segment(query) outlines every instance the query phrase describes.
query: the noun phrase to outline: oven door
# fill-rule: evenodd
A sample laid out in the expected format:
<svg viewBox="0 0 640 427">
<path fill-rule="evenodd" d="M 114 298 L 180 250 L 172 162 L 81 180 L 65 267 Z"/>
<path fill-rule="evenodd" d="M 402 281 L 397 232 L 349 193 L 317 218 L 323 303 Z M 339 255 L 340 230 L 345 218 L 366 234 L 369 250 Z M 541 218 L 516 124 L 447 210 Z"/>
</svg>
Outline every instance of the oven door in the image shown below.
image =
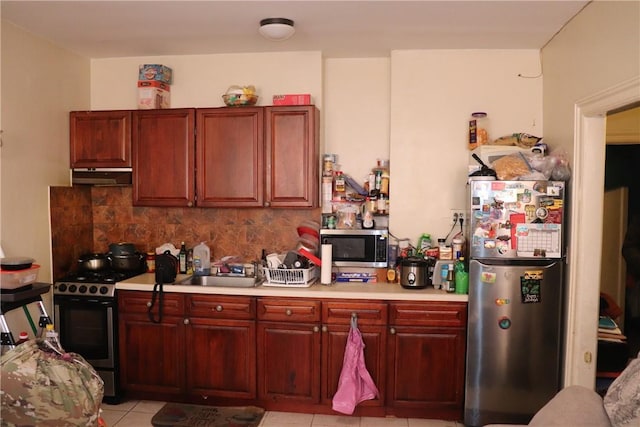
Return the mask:
<svg viewBox="0 0 640 427">
<path fill-rule="evenodd" d="M 117 342 L 115 335 L 116 320 L 115 315 L 115 298 L 97 298 L 54 295 L 54 302 L 55 322 L 62 348 L 66 351 L 77 353 L 87 360 L 94 368 L 114 368 Z"/>
</svg>

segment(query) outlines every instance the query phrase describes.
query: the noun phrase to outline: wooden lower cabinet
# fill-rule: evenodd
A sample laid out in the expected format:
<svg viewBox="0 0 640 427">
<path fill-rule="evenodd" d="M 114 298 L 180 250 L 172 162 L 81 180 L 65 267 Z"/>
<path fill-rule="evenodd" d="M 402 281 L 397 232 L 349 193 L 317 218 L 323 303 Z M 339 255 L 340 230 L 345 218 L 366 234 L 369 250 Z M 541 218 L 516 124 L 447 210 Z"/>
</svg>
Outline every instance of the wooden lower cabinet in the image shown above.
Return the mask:
<svg viewBox="0 0 640 427">
<path fill-rule="evenodd" d="M 120 315 L 121 381 L 128 397 L 150 398 L 199 403 L 257 405 L 269 410 L 333 414 L 332 401 L 338 387 L 351 320 L 355 317 L 365 345 L 364 354 L 366 367 L 379 391 L 378 398 L 359 403 L 353 416 L 386 416 L 461 420 L 463 408 L 467 303 L 419 301 L 417 302 L 353 300 L 233 296 L 165 293 L 163 321 L 158 324 L 148 321 L 146 304 L 151 300 L 151 292 L 120 291 L 118 298 Z"/>
<path fill-rule="evenodd" d="M 337 390 L 340 377 L 342 370 L 345 351 L 350 329 L 351 319 L 355 319 L 365 345 L 364 352 L 365 365 L 380 393 L 377 398 L 360 403 L 353 414 L 358 415 L 366 408 L 366 415 L 375 415 L 377 410 L 372 408 L 380 409 L 380 415 L 384 413 L 386 371 L 387 303 L 377 301 L 328 301 L 323 303 L 322 310 L 323 316 L 322 367 L 322 403 L 331 407 L 334 396 Z"/>
<path fill-rule="evenodd" d="M 188 325 L 185 329 L 186 335 L 186 345 L 189 350 L 186 354 L 186 389 L 192 401 L 205 401 L 210 398 L 241 399 L 254 399 L 256 395 L 256 347 L 255 300 L 250 297 L 189 294 L 186 298 L 186 306 L 189 317 Z"/>
<path fill-rule="evenodd" d="M 119 312 L 119 337 L 122 387 L 128 397 L 207 403 L 210 398 L 217 403 L 243 401 L 256 398 L 255 317 L 255 301 L 252 297 L 169 293 L 163 294 L 163 317 L 161 323 L 154 323 L 147 317 L 147 305 L 151 300 L 151 292 L 121 291 L 118 296 Z"/>
<path fill-rule="evenodd" d="M 163 315 L 160 323 L 152 323 L 147 314 L 148 305 L 151 301 L 152 292 L 140 292 L 127 291 L 118 293 L 119 337 L 120 371 L 121 386 L 127 395 L 180 401 L 186 390 L 184 370 L 185 363 L 184 300 L 182 294 L 165 294 L 163 300 Z M 153 311 L 157 315 L 158 299 Z"/>
<path fill-rule="evenodd" d="M 257 304 L 258 331 L 257 338 L 258 382 L 258 398 L 267 403 L 316 405 L 320 402 L 321 341 L 320 302 L 315 300 L 293 299 L 259 298 Z"/>
<path fill-rule="evenodd" d="M 464 375 L 466 339 L 466 303 L 390 303 L 390 326 L 387 349 L 388 353 L 387 404 L 392 414 L 403 417 L 424 417 L 457 420 L 462 419 L 464 396 Z"/>
</svg>

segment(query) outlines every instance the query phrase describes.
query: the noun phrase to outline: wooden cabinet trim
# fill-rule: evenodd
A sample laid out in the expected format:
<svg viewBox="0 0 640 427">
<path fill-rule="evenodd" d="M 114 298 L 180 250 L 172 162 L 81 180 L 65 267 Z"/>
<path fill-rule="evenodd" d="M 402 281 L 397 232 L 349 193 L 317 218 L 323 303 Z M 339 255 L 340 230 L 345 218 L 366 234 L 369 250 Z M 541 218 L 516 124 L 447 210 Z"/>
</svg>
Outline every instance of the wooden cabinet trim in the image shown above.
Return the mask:
<svg viewBox="0 0 640 427">
<path fill-rule="evenodd" d="M 187 296 L 186 306 L 187 308 L 186 313 L 191 316 L 230 319 L 244 319 L 248 320 L 255 319 L 256 309 L 255 299 L 251 297 L 191 294 Z"/>
<path fill-rule="evenodd" d="M 467 308 L 466 303 L 440 302 L 406 303 L 395 302 L 390 304 L 389 323 L 392 325 L 411 325 L 442 326 L 466 326 L 467 318 Z"/>
<path fill-rule="evenodd" d="M 153 296 L 152 292 L 138 291 L 119 291 L 118 302 L 118 311 L 121 313 L 147 313 L 148 309 L 148 304 L 150 304 Z M 164 293 L 162 303 L 163 315 L 167 315 L 182 316 L 185 311 L 184 295 L 177 293 Z M 160 303 L 160 299 L 157 295 L 153 312 L 157 314 Z"/>
<path fill-rule="evenodd" d="M 388 305 L 383 302 L 377 302 L 371 301 L 367 302 L 341 301 L 324 301 L 322 304 L 322 321 L 331 324 L 350 324 L 352 315 L 356 315 L 357 319 L 358 325 L 386 325 L 388 320 Z"/>
<path fill-rule="evenodd" d="M 258 300 L 257 315 L 259 320 L 264 320 L 286 322 L 319 322 L 321 318 L 320 301 L 296 299 L 281 299 L 261 298 Z"/>
</svg>

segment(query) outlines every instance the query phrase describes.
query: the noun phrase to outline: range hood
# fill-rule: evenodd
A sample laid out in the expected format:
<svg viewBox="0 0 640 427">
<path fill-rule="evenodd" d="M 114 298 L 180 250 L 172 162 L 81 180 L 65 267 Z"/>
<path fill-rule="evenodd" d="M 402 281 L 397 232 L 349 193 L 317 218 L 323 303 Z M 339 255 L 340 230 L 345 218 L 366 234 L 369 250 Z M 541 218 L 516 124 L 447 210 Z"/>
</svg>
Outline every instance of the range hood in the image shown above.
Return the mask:
<svg viewBox="0 0 640 427">
<path fill-rule="evenodd" d="M 128 185 L 132 183 L 132 168 L 77 168 L 71 170 L 71 179 L 72 185 L 90 185 L 105 186 Z"/>
</svg>

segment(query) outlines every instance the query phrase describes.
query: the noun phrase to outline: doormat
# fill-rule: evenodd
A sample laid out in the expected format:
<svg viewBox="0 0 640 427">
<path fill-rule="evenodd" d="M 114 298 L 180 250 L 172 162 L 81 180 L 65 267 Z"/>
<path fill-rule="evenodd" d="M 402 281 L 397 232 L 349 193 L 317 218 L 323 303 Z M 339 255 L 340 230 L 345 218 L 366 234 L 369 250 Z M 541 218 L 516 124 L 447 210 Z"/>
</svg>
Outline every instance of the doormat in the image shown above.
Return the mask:
<svg viewBox="0 0 640 427">
<path fill-rule="evenodd" d="M 172 403 L 167 403 L 153 416 L 151 422 L 154 427 L 258 427 L 265 411 L 261 408 L 251 406 L 241 407 L 225 407 Z"/>
</svg>

